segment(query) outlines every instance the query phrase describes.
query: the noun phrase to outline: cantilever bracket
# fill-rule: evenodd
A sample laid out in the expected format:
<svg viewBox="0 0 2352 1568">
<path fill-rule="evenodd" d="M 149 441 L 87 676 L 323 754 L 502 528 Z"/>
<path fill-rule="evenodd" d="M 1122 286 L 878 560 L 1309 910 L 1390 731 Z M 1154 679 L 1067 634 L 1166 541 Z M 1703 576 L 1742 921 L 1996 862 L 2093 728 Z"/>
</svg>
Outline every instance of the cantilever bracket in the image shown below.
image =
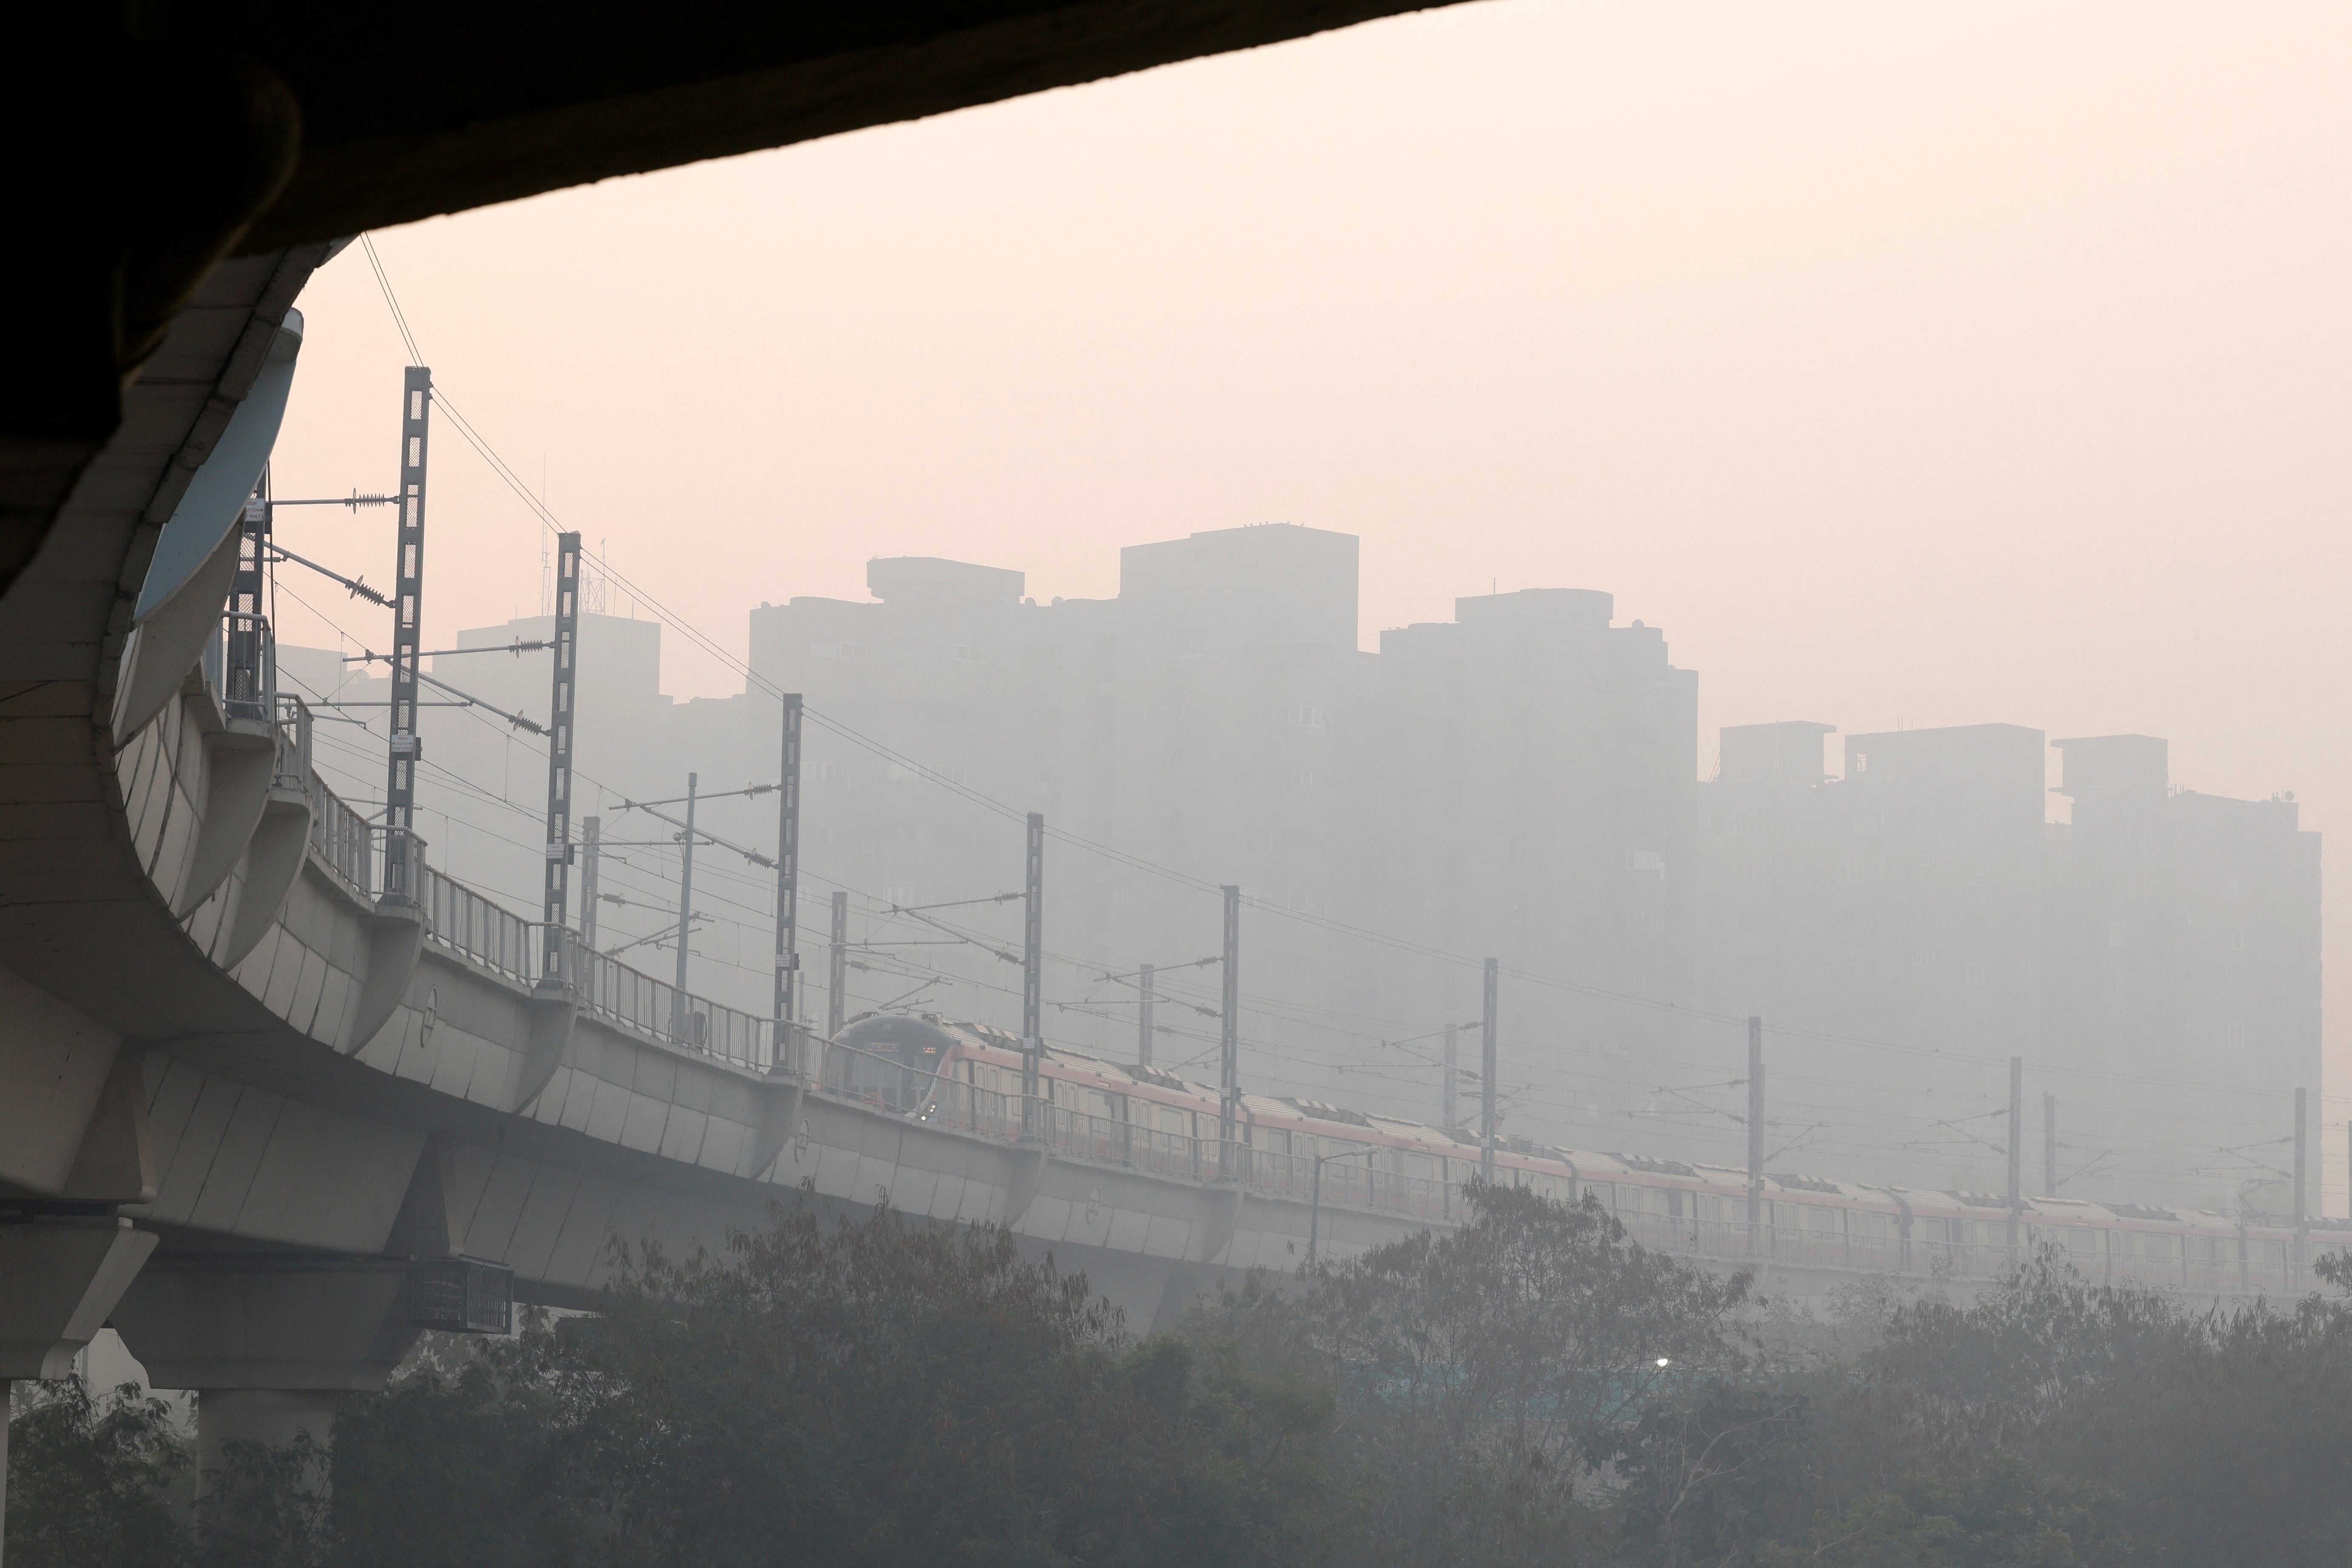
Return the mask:
<svg viewBox="0 0 2352 1568">
<path fill-rule="evenodd" d="M 755 1143 L 751 1178 L 755 1181 L 767 1179 L 786 1146 L 795 1136 L 806 1101 L 806 1088 L 794 1077 L 777 1076 L 765 1079 L 761 1090 L 764 1100 L 761 1121 Z"/>
<path fill-rule="evenodd" d="M 1213 1264 L 1229 1248 L 1235 1232 L 1244 1196 L 1244 1189 L 1237 1184 L 1221 1184 L 1201 1188 L 1202 1197 L 1210 1208 L 1202 1234 L 1202 1245 L 1196 1256 L 1190 1257 L 1189 1261 Z"/>
<path fill-rule="evenodd" d="M 307 792 L 280 784 L 268 790 L 260 818 L 246 851 L 246 872 L 218 963 L 225 969 L 234 969 L 257 944 L 282 910 L 307 857 L 312 820 L 312 803 Z"/>
<path fill-rule="evenodd" d="M 276 772 L 277 753 L 273 729 L 249 721 L 230 721 L 228 729 L 206 738 L 204 750 L 205 811 L 173 910 L 175 919 L 185 920 L 205 903 L 246 854 L 264 816 Z"/>
<path fill-rule="evenodd" d="M 577 992 L 568 984 L 541 983 L 527 1001 L 530 1039 L 519 1069 L 510 1110 L 519 1114 L 532 1108 L 565 1058 L 579 1013 Z"/>
<path fill-rule="evenodd" d="M 1007 1182 L 1005 1205 L 1001 1222 L 1008 1228 L 1016 1227 L 1036 1197 L 1046 1163 L 1046 1151 L 1042 1144 L 1028 1143 L 1014 1146 L 1005 1152 L 1012 1164 Z"/>
<path fill-rule="evenodd" d="M 343 1055 L 357 1055 L 388 1022 L 404 997 L 421 956 L 425 933 L 423 911 L 411 901 L 388 896 L 379 902 L 371 919 L 367 940 L 367 970 L 353 1004 L 349 1032 L 342 1042 Z"/>
</svg>

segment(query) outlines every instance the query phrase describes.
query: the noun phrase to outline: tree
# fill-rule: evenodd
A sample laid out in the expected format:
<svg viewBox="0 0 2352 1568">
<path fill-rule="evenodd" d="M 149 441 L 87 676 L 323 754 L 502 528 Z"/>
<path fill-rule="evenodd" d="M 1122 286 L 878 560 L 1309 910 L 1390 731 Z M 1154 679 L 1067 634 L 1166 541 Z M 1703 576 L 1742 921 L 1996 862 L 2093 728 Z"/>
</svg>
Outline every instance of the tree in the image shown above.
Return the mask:
<svg viewBox="0 0 2352 1568">
<path fill-rule="evenodd" d="M 1008 1231 L 912 1226 L 884 1205 L 866 1222 L 825 1225 L 807 1207 L 777 1210 L 768 1229 L 734 1237 L 730 1258 L 674 1261 L 648 1252 L 631 1258 L 597 1319 L 574 1319 L 532 1337 L 526 1351 L 556 1410 L 542 1486 L 611 1563 L 722 1568 L 776 1562 L 785 1542 L 795 1559 L 858 1565 L 1254 1563 L 1287 1557 L 1289 1507 L 1313 1489 L 1310 1442 L 1327 1409 L 1223 1368 L 1201 1369 L 1188 1345 L 1127 1340 L 1116 1313 L 1077 1278 L 1021 1258 Z"/>
<path fill-rule="evenodd" d="M 128 1568 L 175 1568 L 188 1561 L 191 1550 L 186 1526 L 173 1504 L 186 1492 L 191 1458 L 173 1427 L 170 1405 L 129 1384 L 100 1396 L 74 1376 L 52 1382 L 16 1385 L 26 1407 L 9 1421 L 6 1559 L 13 1568 L 84 1568 L 100 1563 Z"/>
<path fill-rule="evenodd" d="M 1696 1399 L 1659 1398 L 1644 1410 L 1618 1449 L 1615 1473 L 1623 1485 L 1617 1504 L 1627 1563 L 1645 1568 L 1730 1562 L 1806 1524 L 1811 1499 L 1809 1401 L 1801 1393 L 1721 1382 L 1706 1386 Z"/>
<path fill-rule="evenodd" d="M 1257 1280 L 1194 1317 L 1190 1331 L 1205 1342 L 1229 1341 L 1245 1365 L 1329 1385 L 1336 1405 L 1328 1448 L 1342 1496 L 1351 1504 L 1349 1561 L 1428 1565 L 1585 1560 L 1606 1546 L 1608 1485 L 1601 1475 L 1647 1405 L 1664 1391 L 1739 1367 L 1731 1320 L 1748 1289 L 1746 1276 L 1727 1279 L 1640 1247 L 1598 1204 L 1551 1201 L 1528 1189 L 1475 1185 L 1466 1190 L 1469 1221 L 1447 1235 L 1425 1233 L 1315 1270 L 1294 1299 Z"/>
<path fill-rule="evenodd" d="M 2197 1311 L 2177 1297 L 2143 1289 L 2093 1287 L 2058 1252 L 2046 1249 L 1973 1302 L 1923 1301 L 1896 1310 L 1881 1344 L 1825 1382 L 1815 1443 L 1818 1496 L 1842 1513 L 1919 1486 L 1970 1484 L 2007 1461 L 2115 1500 L 2129 1527 L 2135 1563 L 2284 1568 L 2341 1563 L 2352 1548 L 2352 1306 L 2312 1296 L 2284 1310 L 2263 1301 Z"/>
<path fill-rule="evenodd" d="M 2131 1559 L 2114 1500 L 2075 1482 L 2036 1475 L 2022 1460 L 2012 1458 L 1996 1461 L 1976 1475 L 1956 1481 L 1918 1479 L 1900 1489 L 1872 1497 L 1792 1542 L 1764 1544 L 1756 1561 L 1761 1568 L 2120 1568 Z"/>
<path fill-rule="evenodd" d="M 564 1499 L 550 1491 L 551 1452 L 563 1418 L 539 1352 L 551 1345 L 547 1317 L 526 1315 L 526 1339 L 520 1345 L 444 1336 L 396 1378 L 383 1395 L 356 1404 L 337 1421 L 332 1451 L 332 1508 L 336 1568 L 432 1568 L 460 1562 L 471 1568 L 515 1568 L 565 1560 L 582 1533 L 572 1527 Z"/>
</svg>

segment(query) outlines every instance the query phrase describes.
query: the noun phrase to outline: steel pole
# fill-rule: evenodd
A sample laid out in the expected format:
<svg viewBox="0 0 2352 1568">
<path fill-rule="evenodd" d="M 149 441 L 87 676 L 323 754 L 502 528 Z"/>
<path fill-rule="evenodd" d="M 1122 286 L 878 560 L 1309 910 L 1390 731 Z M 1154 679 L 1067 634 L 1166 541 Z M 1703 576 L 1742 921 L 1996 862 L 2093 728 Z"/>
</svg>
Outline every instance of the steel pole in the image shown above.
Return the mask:
<svg viewBox="0 0 2352 1568">
<path fill-rule="evenodd" d="M 1495 1180 L 1497 1115 L 1496 1097 L 1499 960 L 1490 957 L 1485 961 L 1483 990 L 1481 1094 L 1481 1181 L 1491 1185 Z"/>
<path fill-rule="evenodd" d="M 394 577 L 393 643 L 390 663 L 389 749 L 385 804 L 385 872 L 383 898 L 390 902 L 414 902 L 421 887 L 414 850 L 415 769 L 422 755 L 418 729 L 418 667 L 421 646 L 421 587 L 424 555 L 431 374 L 426 367 L 410 366 L 404 370 Z"/>
<path fill-rule="evenodd" d="M 1041 1086 L 1042 1027 L 1042 941 L 1045 822 L 1042 813 L 1027 815 L 1022 1012 L 1023 1120 L 1024 1134 L 1042 1137 L 1050 1131 L 1050 1119 L 1036 1104 Z"/>
<path fill-rule="evenodd" d="M 1313 1161 L 1309 1247 L 1307 1262 L 1310 1268 L 1316 1260 L 1319 1230 L 1320 1179 L 1325 1156 L 1318 1155 Z"/>
<path fill-rule="evenodd" d="M 801 755 L 803 703 L 801 694 L 791 693 L 782 698 L 776 904 L 774 929 L 772 1023 L 777 1063 L 796 1073 L 805 1070 L 795 1029 L 799 958 L 797 949 L 797 885 L 799 866 Z"/>
<path fill-rule="evenodd" d="M 2294 1126 L 2293 1142 L 2294 1165 L 2293 1193 L 2295 1236 L 2293 1267 L 2299 1271 L 2306 1255 L 2305 1234 L 2308 1214 L 2306 1184 L 2308 1163 L 2307 1140 L 2309 1126 L 2307 1109 L 2308 1089 L 2297 1087 L 2294 1093 Z M 2299 1272 L 2294 1282 L 2300 1284 Z"/>
<path fill-rule="evenodd" d="M 1442 1105 L 1441 1128 L 1450 1132 L 1457 1127 L 1458 1068 L 1457 1063 L 1457 1027 L 1450 1023 L 1444 1031 L 1444 1049 L 1441 1101 Z"/>
<path fill-rule="evenodd" d="M 846 1019 L 845 994 L 847 963 L 848 894 L 846 890 L 835 890 L 831 896 L 831 921 L 828 973 L 827 1037 L 837 1037 Z"/>
<path fill-rule="evenodd" d="M 2022 1057 L 2014 1055 L 2010 1058 L 2008 1130 L 2006 1141 L 2008 1226 L 2007 1230 L 2007 1249 L 2011 1265 L 2019 1260 L 2022 1203 Z"/>
<path fill-rule="evenodd" d="M 684 1043 L 688 1038 L 688 994 L 692 879 L 698 774 L 689 772 L 685 806 L 675 978 L 673 1038 Z"/>
<path fill-rule="evenodd" d="M 1234 1142 L 1239 1118 L 1241 1092 L 1238 1079 L 1238 953 L 1240 936 L 1240 888 L 1235 884 L 1222 887 L 1223 921 L 1222 958 L 1220 1121 L 1220 1179 L 1236 1175 Z"/>
<path fill-rule="evenodd" d="M 597 904 L 599 900 L 601 821 L 600 816 L 591 816 L 582 819 L 581 868 L 581 906 L 578 917 L 581 944 L 584 951 L 593 952 L 597 939 Z"/>
<path fill-rule="evenodd" d="M 570 868 L 575 853 L 571 835 L 571 804 L 577 693 L 581 535 L 575 531 L 558 534 L 555 576 L 546 810 L 541 984 L 560 985 L 575 978 L 565 973 L 564 936 L 568 916 Z"/>
<path fill-rule="evenodd" d="M 1147 963 L 1140 967 L 1139 980 L 1139 1008 L 1138 1066 L 1147 1068 L 1152 1065 L 1154 1039 L 1155 966 Z"/>
<path fill-rule="evenodd" d="M 1748 1252 L 1752 1255 L 1761 1252 L 1765 1150 L 1765 1124 L 1766 1104 L 1761 1016 L 1751 1016 L 1748 1021 Z"/>
</svg>

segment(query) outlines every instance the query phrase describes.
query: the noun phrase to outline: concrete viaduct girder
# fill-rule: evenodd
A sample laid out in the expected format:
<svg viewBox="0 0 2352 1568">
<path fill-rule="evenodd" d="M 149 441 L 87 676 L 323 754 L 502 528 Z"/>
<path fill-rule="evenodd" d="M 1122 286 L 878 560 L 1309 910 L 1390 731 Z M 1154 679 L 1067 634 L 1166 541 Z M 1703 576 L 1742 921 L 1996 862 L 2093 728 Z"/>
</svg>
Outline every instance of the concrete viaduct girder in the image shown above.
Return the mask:
<svg viewBox="0 0 2352 1568">
<path fill-rule="evenodd" d="M 76 490 L 68 521 L 0 605 L 0 1279 L 45 1282 L 0 1298 L 0 1378 L 48 1376 L 109 1317 L 170 1376 L 303 1380 L 280 1393 L 339 1394 L 382 1377 L 396 1337 L 381 1298 L 388 1260 L 464 1256 L 512 1267 L 523 1294 L 556 1303 L 588 1301 L 613 1269 L 615 1240 L 710 1250 L 800 1188 L 845 1212 L 887 1193 L 902 1211 L 946 1222 L 995 1221 L 1090 1278 L 1141 1327 L 1161 1321 L 1221 1273 L 1303 1261 L 1308 1205 L 1283 1194 L 1142 1172 L 910 1121 L 677 1044 L 569 993 L 551 994 L 428 924 L 413 906 L 373 897 L 339 802 L 294 777 L 275 726 L 232 720 L 194 675 L 118 744 L 119 690 L 138 657 L 129 616 L 160 530 L 257 376 L 321 246 L 226 263 L 206 283 L 130 396 L 125 426 Z M 1321 1219 L 1322 1249 L 1341 1256 L 1411 1234 L 1429 1220 L 1330 1206 Z M 300 1357 L 265 1354 L 266 1325 L 305 1311 L 352 1320 Z M 285 1414 L 236 1405 L 255 1431 Z"/>
<path fill-rule="evenodd" d="M 945 1220 L 996 1219 L 1091 1277 L 1145 1323 L 1213 1269 L 1296 1262 L 1307 1228 L 1301 1205 L 1077 1162 L 919 1125 L 676 1046 L 426 936 L 421 919 L 373 897 L 299 789 L 269 836 L 287 764 L 271 726 L 231 720 L 195 675 L 117 744 L 118 693 L 138 654 L 129 615 L 161 529 L 257 376 L 279 326 L 324 246 L 227 263 L 211 276 L 128 397 L 126 425 L 81 479 L 59 531 L 0 602 L 0 1276 L 48 1281 L 38 1300 L 10 1299 L 0 1377 L 49 1375 L 109 1316 L 175 1376 L 292 1376 L 229 1338 L 173 1338 L 175 1321 L 264 1322 L 305 1291 L 350 1306 L 387 1259 L 461 1254 L 512 1266 L 526 1294 L 584 1301 L 609 1273 L 614 1238 L 711 1249 L 803 1184 L 825 1204 L 863 1206 L 884 1190 L 906 1211 Z M 382 1374 L 383 1323 L 353 1326 L 349 1373 L 303 1373 L 347 1388 Z M 1397 1216 L 1331 1214 L 1324 1227 L 1336 1251 L 1405 1234 Z M 300 853 L 281 842 L 290 813 Z"/>
</svg>

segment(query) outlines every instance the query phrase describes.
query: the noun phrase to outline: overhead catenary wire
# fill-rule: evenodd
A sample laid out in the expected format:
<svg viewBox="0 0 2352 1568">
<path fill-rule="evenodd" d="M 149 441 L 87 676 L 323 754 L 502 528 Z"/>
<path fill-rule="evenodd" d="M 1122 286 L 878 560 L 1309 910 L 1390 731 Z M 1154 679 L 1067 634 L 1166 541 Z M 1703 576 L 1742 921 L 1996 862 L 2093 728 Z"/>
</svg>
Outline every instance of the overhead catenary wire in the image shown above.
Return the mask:
<svg viewBox="0 0 2352 1568">
<path fill-rule="evenodd" d="M 1515 983 L 1612 1005 L 1732 1027 L 1744 1022 L 1739 1016 L 1522 968 L 1506 967 L 1503 973 Z M 804 709 L 808 721 L 986 811 L 1017 822 L 1024 812 L 826 713 Z M 782 696 L 774 684 L 625 574 L 600 552 L 588 555 L 596 569 L 664 625 L 744 679 L 748 689 Z M 1481 961 L 1414 939 L 1269 901 L 1254 901 L 1253 907 L 1274 917 L 1467 971 Z M 1771 1029 L 1776 1037 L 1926 1059 L 1999 1068 L 2004 1057 L 1855 1035 L 1776 1019 Z M 561 522 L 501 458 L 444 389 L 436 395 L 456 431 L 549 531 L 562 531 Z M 1121 866 L 1202 894 L 1214 894 L 1217 883 L 1055 826 L 1048 837 Z M 2036 1062 L 2036 1071 L 2051 1076 L 2109 1083 L 2135 1083 L 2252 1096 L 2268 1092 L 2239 1084 L 2202 1084 L 2155 1075 Z M 1265 1011 L 1295 1027 L 1317 1028 L 1382 1047 L 1380 1035 L 1330 1021 L 1344 1015 L 1280 999 L 1244 997 L 1244 1007 Z M 381 258 L 367 236 L 362 245 L 400 335 L 414 361 L 422 357 Z M 966 934 L 958 940 L 1003 956 L 1002 947 Z M 1547 1047 L 1596 1057 L 1602 1054 L 1551 1041 Z M 1796 1075 L 1776 1076 L 1776 1084 L 1801 1081 Z M 2252 1127 L 2263 1120 L 2248 1116 L 2235 1119 Z M 525 812 L 520 803 L 500 800 L 499 804 Z M 1592 1073 L 1592 1081 L 1625 1082 Z M 498 798 L 474 786 L 481 798 Z M 959 976 L 952 984 L 979 984 Z"/>
</svg>

